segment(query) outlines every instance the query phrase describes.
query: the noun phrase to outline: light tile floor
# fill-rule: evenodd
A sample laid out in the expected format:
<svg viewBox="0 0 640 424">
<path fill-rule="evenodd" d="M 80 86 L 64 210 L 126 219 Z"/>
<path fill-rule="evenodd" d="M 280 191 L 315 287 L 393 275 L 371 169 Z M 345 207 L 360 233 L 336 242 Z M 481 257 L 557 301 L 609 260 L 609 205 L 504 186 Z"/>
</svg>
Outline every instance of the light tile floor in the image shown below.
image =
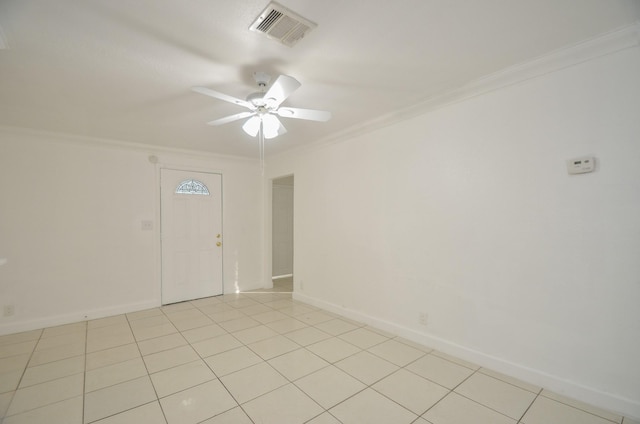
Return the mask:
<svg viewBox="0 0 640 424">
<path fill-rule="evenodd" d="M 296 424 L 300 423 L 433 424 L 638 424 L 623 417 L 571 400 L 364 325 L 292 300 L 291 293 L 279 288 L 269 292 L 252 292 L 202 299 L 134 313 L 0 337 L 0 422 L 4 424 L 197 424 Z"/>
</svg>

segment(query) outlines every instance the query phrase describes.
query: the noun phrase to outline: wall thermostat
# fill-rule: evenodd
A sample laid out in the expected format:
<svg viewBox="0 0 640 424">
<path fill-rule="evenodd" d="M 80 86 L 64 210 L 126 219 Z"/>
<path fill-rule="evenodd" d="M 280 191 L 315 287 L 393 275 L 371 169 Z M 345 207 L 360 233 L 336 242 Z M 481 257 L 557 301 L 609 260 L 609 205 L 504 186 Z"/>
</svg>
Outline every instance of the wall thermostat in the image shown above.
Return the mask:
<svg viewBox="0 0 640 424">
<path fill-rule="evenodd" d="M 572 159 L 566 161 L 567 170 L 569 174 L 577 174 L 593 172 L 595 169 L 595 158 L 591 156 L 583 157 Z"/>
</svg>

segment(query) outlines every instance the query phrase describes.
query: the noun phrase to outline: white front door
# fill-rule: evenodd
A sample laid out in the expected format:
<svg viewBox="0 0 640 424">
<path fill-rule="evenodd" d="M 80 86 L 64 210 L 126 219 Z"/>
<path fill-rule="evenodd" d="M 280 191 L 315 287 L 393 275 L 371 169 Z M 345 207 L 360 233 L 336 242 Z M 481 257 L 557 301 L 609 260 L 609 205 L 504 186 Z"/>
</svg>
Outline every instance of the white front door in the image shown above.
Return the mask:
<svg viewBox="0 0 640 424">
<path fill-rule="evenodd" d="M 161 239 L 162 281 L 162 304 L 166 304 L 223 294 L 222 254 L 222 222 L 221 175 L 217 174 L 165 169 L 161 169 Z"/>
</svg>

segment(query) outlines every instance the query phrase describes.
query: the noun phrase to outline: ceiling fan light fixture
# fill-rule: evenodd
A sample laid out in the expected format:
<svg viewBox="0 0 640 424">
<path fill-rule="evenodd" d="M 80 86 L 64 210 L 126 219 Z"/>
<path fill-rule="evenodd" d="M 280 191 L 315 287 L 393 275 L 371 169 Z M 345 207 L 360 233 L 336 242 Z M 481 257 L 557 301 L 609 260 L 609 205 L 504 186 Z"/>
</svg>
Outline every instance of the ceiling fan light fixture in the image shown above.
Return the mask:
<svg viewBox="0 0 640 424">
<path fill-rule="evenodd" d="M 260 125 L 262 121 L 262 128 L 265 139 L 272 139 L 280 135 L 286 131 L 277 118 L 277 117 L 268 113 L 261 116 L 255 116 L 249 119 L 243 124 L 242 128 L 246 133 L 252 137 L 256 137 L 260 130 Z"/>
<path fill-rule="evenodd" d="M 262 121 L 263 125 L 263 129 L 264 135 L 266 139 L 271 139 L 277 137 L 279 134 L 279 129 L 281 125 L 278 119 L 274 115 L 266 114 L 261 116 Z"/>
<path fill-rule="evenodd" d="M 246 133 L 252 137 L 256 137 L 258 133 L 260 128 L 260 122 L 261 120 L 259 116 L 254 116 L 249 119 L 243 124 L 242 128 L 245 132 Z"/>
</svg>

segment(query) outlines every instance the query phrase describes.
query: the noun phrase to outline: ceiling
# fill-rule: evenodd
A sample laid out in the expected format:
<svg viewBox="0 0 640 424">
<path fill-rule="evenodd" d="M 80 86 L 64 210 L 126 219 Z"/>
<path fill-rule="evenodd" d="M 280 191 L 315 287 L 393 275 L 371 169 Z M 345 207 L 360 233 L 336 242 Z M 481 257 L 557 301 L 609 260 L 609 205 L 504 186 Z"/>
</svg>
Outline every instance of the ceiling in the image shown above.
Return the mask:
<svg viewBox="0 0 640 424">
<path fill-rule="evenodd" d="M 332 111 L 333 118 L 326 123 L 282 119 L 289 133 L 267 142 L 266 156 L 332 138 L 390 113 L 418 103 L 515 64 L 634 23 L 640 19 L 640 0 L 398 0 L 279 0 L 281 4 L 319 25 L 292 49 L 247 29 L 268 4 L 268 0 L 0 0 L 0 49 L 0 84 L 0 125 L 254 158 L 258 157 L 257 141 L 241 131 L 242 120 L 219 127 L 206 126 L 207 121 L 244 111 L 241 107 L 190 91 L 192 86 L 204 86 L 243 99 L 257 88 L 251 74 L 255 71 L 292 75 L 303 84 L 282 105 Z"/>
</svg>

